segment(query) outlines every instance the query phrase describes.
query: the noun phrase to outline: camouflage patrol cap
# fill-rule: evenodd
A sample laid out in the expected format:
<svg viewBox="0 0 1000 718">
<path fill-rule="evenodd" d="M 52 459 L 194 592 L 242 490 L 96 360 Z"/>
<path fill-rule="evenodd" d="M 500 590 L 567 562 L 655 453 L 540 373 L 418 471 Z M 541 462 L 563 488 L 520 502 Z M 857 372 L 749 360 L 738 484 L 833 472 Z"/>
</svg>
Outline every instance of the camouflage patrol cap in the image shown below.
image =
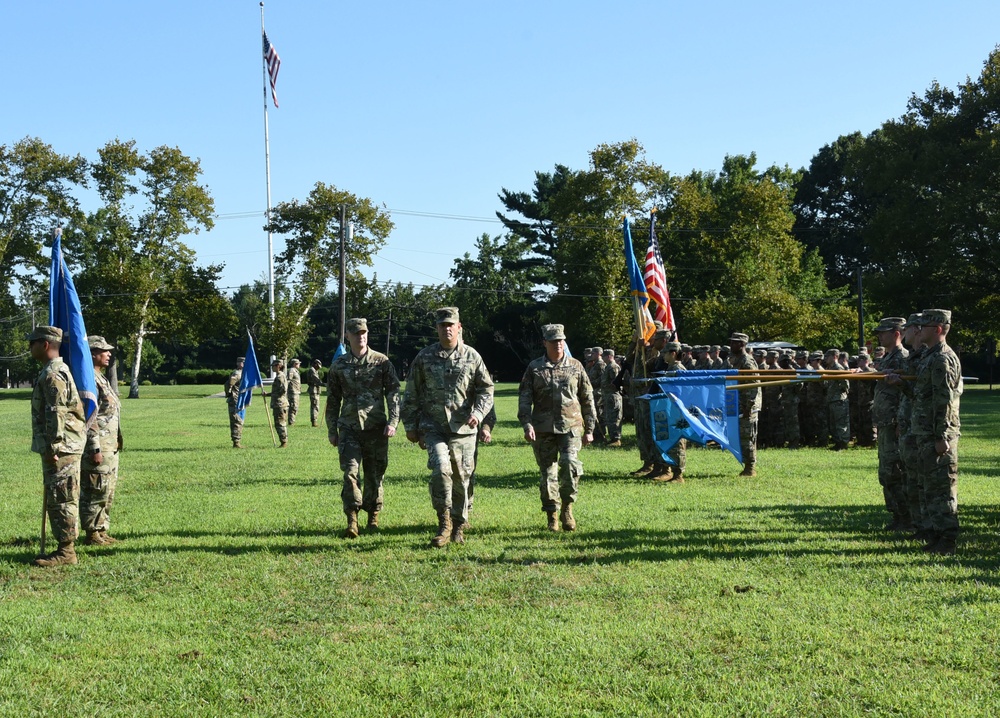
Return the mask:
<svg viewBox="0 0 1000 718">
<path fill-rule="evenodd" d="M 819 351 L 814 351 L 809 354 L 808 359 L 810 362 L 814 361 L 818 361 L 823 360 L 824 356 L 823 352 Z"/>
<path fill-rule="evenodd" d="M 943 309 L 926 309 L 921 312 L 921 318 L 920 322 L 921 326 L 942 326 L 951 324 L 951 311 Z"/>
<path fill-rule="evenodd" d="M 749 342 L 749 338 L 747 334 L 738 332 L 733 332 L 729 338 L 729 343 L 736 342 L 740 342 L 745 343 Z"/>
<path fill-rule="evenodd" d="M 921 313 L 914 313 L 910 314 L 903 328 L 905 329 L 914 326 L 920 326 L 922 317 Z"/>
<path fill-rule="evenodd" d="M 314 359 L 311 363 L 313 367 L 321 367 L 322 363 L 320 359 Z"/>
<path fill-rule="evenodd" d="M 346 321 L 345 326 L 346 331 L 355 334 L 365 333 L 368 332 L 367 322 L 366 318 L 351 318 Z"/>
<path fill-rule="evenodd" d="M 273 367 L 277 366 L 282 365 L 284 364 L 283 360 L 279 358 L 277 358 L 272 361 L 271 366 Z"/>
<path fill-rule="evenodd" d="M 653 336 L 654 339 L 658 339 L 663 338 L 669 335 L 670 331 L 666 329 L 658 329 Z"/>
<path fill-rule="evenodd" d="M 713 352 L 717 352 L 721 351 L 721 346 L 719 345 L 711 345 L 709 349 L 709 351 Z"/>
<path fill-rule="evenodd" d="M 290 362 L 290 366 L 299 366 L 301 365 L 301 361 L 297 358 L 293 358 Z"/>
<path fill-rule="evenodd" d="M 245 362 L 245 357 L 243 356 L 238 356 L 236 359 L 237 362 Z"/>
<path fill-rule="evenodd" d="M 53 343 L 61 343 L 63 339 L 63 331 L 58 327 L 46 325 L 38 325 L 30 333 L 26 335 L 26 340 L 30 342 L 38 340 L 41 341 L 47 341 Z"/>
<path fill-rule="evenodd" d="M 665 330 L 662 322 L 658 320 L 654 320 L 653 324 L 654 324 L 655 329 L 657 332 Z"/>
<path fill-rule="evenodd" d="M 595 354 L 599 356 L 602 354 L 602 348 L 598 346 L 594 346 L 592 350 L 594 354 Z"/>
<path fill-rule="evenodd" d="M 864 355 L 868 355 L 868 350 L 867 346 L 860 346 L 858 350 L 858 356 Z"/>
<path fill-rule="evenodd" d="M 770 350 L 765 353 L 766 357 L 771 358 L 777 358 L 779 354 L 780 353 L 776 350 Z M 755 353 L 757 353 L 756 350 Z"/>
<path fill-rule="evenodd" d="M 614 357 L 615 355 L 615 350 L 610 348 L 608 348 L 603 350 L 603 355 L 606 356 Z"/>
<path fill-rule="evenodd" d="M 797 350 L 794 354 L 795 359 L 808 359 L 810 353 L 805 350 Z"/>
<path fill-rule="evenodd" d="M 876 333 L 884 331 L 902 331 L 907 321 L 901 317 L 886 317 L 881 319 L 878 325 L 874 328 L 873 332 Z"/>
<path fill-rule="evenodd" d="M 677 342 L 673 341 L 671 342 L 667 342 L 664 346 L 663 351 L 666 352 L 668 351 L 676 353 L 681 351 L 681 344 Z"/>
<path fill-rule="evenodd" d="M 460 322 L 459 315 L 459 309 L 454 306 L 438 308 L 435 312 L 435 324 L 456 324 Z"/>
<path fill-rule="evenodd" d="M 107 342 L 103 336 L 95 335 L 88 335 L 88 344 L 91 350 L 106 351 L 112 350 L 115 348 Z"/>
<path fill-rule="evenodd" d="M 833 348 L 831 348 L 827 350 L 826 349 L 825 356 L 836 355 L 834 356 L 839 356 L 841 352 L 839 349 Z"/>
<path fill-rule="evenodd" d="M 764 356 L 766 355 L 766 351 L 762 348 L 758 347 L 753 350 L 753 352 L 752 352 L 754 356 Z"/>
<path fill-rule="evenodd" d="M 687 344 L 682 343 L 681 346 L 681 351 L 684 352 L 688 352 L 692 351 L 692 346 Z"/>
<path fill-rule="evenodd" d="M 550 341 L 565 340 L 566 338 L 564 330 L 564 325 L 560 324 L 547 324 L 542 326 L 542 333 L 544 341 Z"/>
</svg>

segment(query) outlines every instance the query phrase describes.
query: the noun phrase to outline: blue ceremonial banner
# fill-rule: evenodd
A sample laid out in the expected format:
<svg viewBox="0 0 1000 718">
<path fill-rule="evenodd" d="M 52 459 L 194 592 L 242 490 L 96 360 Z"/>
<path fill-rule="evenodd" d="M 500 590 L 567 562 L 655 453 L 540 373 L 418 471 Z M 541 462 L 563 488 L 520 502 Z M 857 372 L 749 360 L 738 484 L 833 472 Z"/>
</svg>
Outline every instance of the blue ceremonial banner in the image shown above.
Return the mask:
<svg viewBox="0 0 1000 718">
<path fill-rule="evenodd" d="M 736 370 L 716 370 L 683 372 L 676 376 L 659 378 L 655 381 L 660 392 L 643 397 L 649 401 L 653 438 L 667 464 L 674 463 L 666 453 L 683 438 L 700 445 L 713 442 L 731 453 L 742 463 L 739 432 L 738 392 L 726 390 L 727 385 L 734 385 Z"/>
<path fill-rule="evenodd" d="M 74 283 L 63 258 L 61 243 L 61 229 L 55 229 L 51 256 L 49 312 L 51 326 L 59 327 L 64 333 L 60 353 L 70 370 L 82 402 L 85 416 L 88 424 L 95 418 L 97 405 L 97 389 L 92 356 L 87 339 L 87 335 L 80 302 Z"/>
<path fill-rule="evenodd" d="M 248 347 L 245 355 L 244 366 L 239 387 L 240 391 L 236 404 L 240 416 L 245 419 L 245 408 L 251 404 L 253 388 L 263 387 L 263 383 L 256 357 L 252 337 L 248 337 Z"/>
<path fill-rule="evenodd" d="M 341 356 L 346 355 L 346 350 L 343 344 L 338 344 L 338 345 L 333 355 L 332 359 L 331 364 L 337 360 Z"/>
</svg>

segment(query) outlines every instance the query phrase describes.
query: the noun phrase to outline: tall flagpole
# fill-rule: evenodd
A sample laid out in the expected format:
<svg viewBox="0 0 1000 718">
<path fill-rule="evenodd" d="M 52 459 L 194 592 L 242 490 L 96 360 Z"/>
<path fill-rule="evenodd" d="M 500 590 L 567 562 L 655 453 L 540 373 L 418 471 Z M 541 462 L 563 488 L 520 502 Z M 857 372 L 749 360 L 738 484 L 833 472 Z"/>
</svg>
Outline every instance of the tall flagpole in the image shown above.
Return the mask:
<svg viewBox="0 0 1000 718">
<path fill-rule="evenodd" d="M 267 207 L 266 216 L 268 227 L 267 239 L 268 249 L 268 291 L 269 313 L 272 325 L 275 319 L 273 241 L 270 226 L 272 202 L 271 195 L 269 147 L 268 108 L 267 90 L 268 78 L 267 60 L 262 50 L 262 68 L 265 154 Z M 260 1 L 262 44 L 262 48 L 265 31 L 264 26 L 264 3 Z M 275 357 L 271 355 L 272 363 Z"/>
</svg>

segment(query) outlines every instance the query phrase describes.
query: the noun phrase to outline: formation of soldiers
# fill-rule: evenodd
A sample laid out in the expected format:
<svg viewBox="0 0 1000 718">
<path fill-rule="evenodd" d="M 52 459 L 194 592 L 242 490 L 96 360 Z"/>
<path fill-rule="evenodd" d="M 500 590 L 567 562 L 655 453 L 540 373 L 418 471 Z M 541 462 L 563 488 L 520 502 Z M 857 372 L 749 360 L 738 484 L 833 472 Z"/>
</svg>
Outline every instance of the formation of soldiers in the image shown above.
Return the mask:
<svg viewBox="0 0 1000 718">
<path fill-rule="evenodd" d="M 844 449 L 850 439 L 851 384 L 872 386 L 871 401 L 859 402 L 858 418 L 871 416 L 872 433 L 856 433 L 860 445 L 878 440 L 878 474 L 892 531 L 911 532 L 931 553 L 954 554 L 959 527 L 957 511 L 957 450 L 960 433 L 959 400 L 963 389 L 959 359 L 946 342 L 952 315 L 946 310 L 930 309 L 909 318 L 887 317 L 877 325 L 877 369 L 887 376 L 878 382 L 817 381 L 739 391 L 740 433 L 744 476 L 756 475 L 757 446 L 825 445 L 832 438 L 834 449 Z M 389 358 L 369 347 L 366 318 L 347 321 L 348 350 L 333 363 L 326 378 L 328 398 L 325 416 L 330 444 L 337 448 L 343 475 L 342 502 L 348 539 L 359 536 L 358 512 L 367 513 L 367 530 L 377 530 L 384 499 L 382 485 L 388 466 L 388 443 L 402 420 L 407 439 L 427 450 L 431 504 L 439 520 L 432 547 L 464 542 L 473 500 L 478 442 L 489 441 L 495 421 L 492 380 L 480 355 L 463 341 L 458 308 L 445 306 L 434 313 L 438 341 L 423 349 L 411 364 L 405 393 Z M 550 531 L 577 529 L 573 511 L 583 470 L 579 451 L 600 437 L 610 446 L 620 446 L 623 404 L 657 372 L 727 367 L 738 369 L 845 368 L 842 352 L 764 352 L 760 364 L 748 349 L 748 335 L 732 333 L 727 351 L 718 346 L 688 346 L 671 340 L 670 332 L 658 327 L 650 342 L 638 342 L 624 361 L 609 349 L 589 348 L 585 365 L 567 354 L 563 325 L 551 324 L 541 328 L 546 353 L 529 364 L 519 385 L 518 418 L 539 466 L 541 507 Z M 31 355 L 44 364 L 32 396 L 32 450 L 41 453 L 47 515 L 59 548 L 35 560 L 40 567 L 76 563 L 75 542 L 82 522 L 88 544 L 105 545 L 116 542 L 108 533 L 122 445 L 119 398 L 102 374 L 113 348 L 100 337 L 89 337 L 97 381 L 97 415 L 88 428 L 74 379 L 59 355 L 62 331 L 42 325 L 28 336 Z M 682 483 L 687 454 L 683 440 L 671 450 L 669 465 L 653 442 L 647 402 L 634 403 L 637 442 L 643 465 L 631 475 Z M 286 375 L 282 361 L 275 360 L 271 405 L 282 448 L 288 445 L 287 425 L 293 423 L 300 391 L 297 359 Z M 241 448 L 242 420 L 235 408 L 243 361 L 241 357 L 226 389 L 233 447 Z M 320 362 L 314 361 L 307 377 L 313 427 L 319 421 Z M 866 351 L 858 353 L 856 371 L 872 371 Z"/>
</svg>

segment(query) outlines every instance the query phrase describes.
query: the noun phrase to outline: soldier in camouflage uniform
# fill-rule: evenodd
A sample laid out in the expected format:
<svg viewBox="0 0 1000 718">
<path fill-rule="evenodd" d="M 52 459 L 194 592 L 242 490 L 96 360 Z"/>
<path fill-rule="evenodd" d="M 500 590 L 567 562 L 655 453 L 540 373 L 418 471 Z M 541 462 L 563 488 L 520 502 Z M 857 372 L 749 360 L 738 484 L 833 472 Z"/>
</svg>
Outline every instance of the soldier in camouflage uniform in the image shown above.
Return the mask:
<svg viewBox="0 0 1000 718">
<path fill-rule="evenodd" d="M 758 434 L 758 447 L 779 448 L 784 445 L 784 419 L 782 405 L 782 397 L 785 386 L 771 386 L 762 388 L 762 406 L 760 414 Z M 764 364 L 759 367 L 771 371 L 779 371 L 780 367 L 777 361 L 779 353 L 775 350 L 770 350 L 765 353 Z"/>
<path fill-rule="evenodd" d="M 609 446 L 614 447 L 621 447 L 621 430 L 623 409 L 622 402 L 622 397 L 617 384 L 618 376 L 622 370 L 615 359 L 615 353 L 613 349 L 604 349 L 603 356 L 605 367 L 601 376 L 601 386 L 600 391 L 604 404 L 603 416 L 605 431 L 605 436 Z"/>
<path fill-rule="evenodd" d="M 237 357 L 236 367 L 224 385 L 224 391 L 227 402 L 233 448 L 242 448 L 241 441 L 244 420 L 237 407 L 240 390 L 240 385 L 245 359 L 244 357 Z"/>
<path fill-rule="evenodd" d="M 318 426 L 320 414 L 320 400 L 323 383 L 320 372 L 323 363 L 318 359 L 314 359 L 307 373 L 306 378 L 310 403 L 310 413 L 311 423 L 314 427 Z"/>
<path fill-rule="evenodd" d="M 558 531 L 560 522 L 565 531 L 575 531 L 576 525 L 571 506 L 577 500 L 579 479 L 584 469 L 578 457 L 581 446 L 591 443 L 596 418 L 590 381 L 581 363 L 565 354 L 564 326 L 550 323 L 542 328 L 546 355 L 529 363 L 519 387 L 518 418 L 523 427 L 525 440 L 532 444 L 535 458 L 541 472 L 540 491 L 542 510 L 547 514 L 549 531 Z"/>
<path fill-rule="evenodd" d="M 604 399 L 602 391 L 603 376 L 606 366 L 602 357 L 603 351 L 601 347 L 593 347 L 591 351 L 590 360 L 586 365 L 586 370 L 591 383 L 597 416 L 597 423 L 595 427 L 595 443 L 604 444 L 606 440 L 604 428 Z"/>
<path fill-rule="evenodd" d="M 873 405 L 876 382 L 868 380 L 850 382 L 855 386 L 857 409 L 858 424 L 855 430 L 855 434 L 857 438 L 857 445 L 867 447 L 876 445 L 876 432 L 873 419 Z M 876 371 L 869 363 L 870 357 L 866 348 L 860 348 L 858 356 L 858 373 L 872 373 Z"/>
<path fill-rule="evenodd" d="M 941 309 L 925 309 L 921 313 L 919 338 L 925 349 L 913 389 L 912 430 L 916 438 L 923 480 L 927 512 L 933 534 L 924 548 L 926 552 L 945 555 L 955 554 L 959 529 L 957 502 L 957 467 L 960 430 L 960 398 L 964 389 L 959 358 L 947 343 L 947 335 L 951 325 L 951 311 Z"/>
<path fill-rule="evenodd" d="M 288 444 L 287 424 L 288 418 L 288 384 L 287 377 L 283 370 L 284 366 L 283 361 L 276 358 L 272 363 L 272 369 L 274 376 L 270 395 L 271 399 L 270 404 L 274 421 L 274 427 L 280 442 L 280 448 L 285 448 Z"/>
<path fill-rule="evenodd" d="M 497 421 L 497 417 L 494 405 L 480 424 L 477 434 L 476 448 L 474 454 L 474 462 L 473 471 L 469 479 L 467 518 L 463 526 L 463 530 L 469 529 L 471 525 L 469 518 L 472 512 L 474 504 L 474 492 L 475 488 L 477 471 L 479 466 L 478 455 L 478 451 L 480 443 L 488 444 L 492 443 L 492 433 Z"/>
<path fill-rule="evenodd" d="M 649 391 L 649 384 L 645 380 L 661 369 L 659 355 L 667 339 L 669 332 L 660 326 L 654 334 L 651 344 L 646 342 L 640 337 L 634 336 L 632 348 L 626 358 L 627 363 L 635 367 L 633 391 L 636 397 L 644 395 Z M 635 399 L 635 426 L 637 443 L 642 464 L 640 468 L 629 474 L 634 477 L 646 476 L 653 470 L 656 462 L 657 450 L 653 442 L 648 400 Z"/>
<path fill-rule="evenodd" d="M 667 455 L 675 463 L 671 465 L 662 460 L 662 455 L 658 446 L 653 443 L 654 467 L 648 477 L 655 481 L 684 483 L 683 474 L 686 467 L 686 439 L 681 438 L 670 450 Z M 665 343 L 657 371 L 681 372 L 686 371 L 679 359 L 681 345 L 674 341 Z"/>
<path fill-rule="evenodd" d="M 826 403 L 826 387 L 824 382 L 819 380 L 813 380 L 805 383 L 803 391 L 803 429 L 804 439 L 809 446 L 826 447 L 829 439 L 828 419 Z M 818 372 L 822 370 L 821 362 L 823 358 L 823 352 L 816 351 L 810 353 L 808 363 L 811 370 Z"/>
<path fill-rule="evenodd" d="M 287 373 L 288 377 L 287 398 L 288 396 L 288 426 L 294 425 L 299 406 L 301 391 L 301 377 L 299 368 L 301 364 L 300 359 L 294 358 L 290 362 L 290 366 Z"/>
<path fill-rule="evenodd" d="M 756 475 L 757 441 L 757 424 L 761 403 L 760 387 L 749 390 L 739 390 L 739 426 L 741 449 L 744 464 L 744 468 L 740 475 L 751 477 Z M 741 333 L 733 333 L 729 339 L 731 351 L 729 361 L 732 368 L 739 370 L 749 369 L 755 370 L 759 367 L 752 357 L 746 353 L 746 345 L 749 340 L 748 335 Z"/>
<path fill-rule="evenodd" d="M 847 448 L 850 440 L 850 419 L 848 399 L 849 383 L 848 379 L 830 379 L 825 382 L 829 432 L 834 442 L 833 450 L 840 451 Z M 841 371 L 847 368 L 838 363 L 840 352 L 836 349 L 829 349 L 825 356 L 825 369 Z"/>
<path fill-rule="evenodd" d="M 929 541 L 933 535 L 927 512 L 923 478 L 916 436 L 912 430 L 912 415 L 913 397 L 912 384 L 907 382 L 895 385 L 901 390 L 897 415 L 899 457 L 902 463 L 906 501 L 911 522 L 916 530 L 912 538 Z M 909 356 L 901 362 L 899 375 L 916 375 L 922 359 L 924 347 L 920 340 L 920 313 L 910 314 L 903 327 L 902 338 L 903 346 L 909 349 Z"/>
<path fill-rule="evenodd" d="M 359 509 L 368 512 L 367 529 L 378 529 L 378 516 L 383 507 L 383 481 L 388 462 L 388 441 L 395 434 L 399 419 L 400 383 L 394 368 L 387 356 L 369 348 L 366 318 L 351 318 L 345 324 L 350 350 L 342 355 L 331 365 L 327 379 L 328 399 L 326 417 L 330 444 L 338 448 L 340 467 L 343 473 L 342 504 L 347 520 L 346 538 L 356 538 L 359 533 L 357 517 Z"/>
<path fill-rule="evenodd" d="M 475 468 L 474 459 L 479 425 L 493 407 L 493 382 L 479 353 L 462 341 L 458 307 L 444 307 L 435 311 L 438 342 L 421 350 L 411 364 L 402 404 L 401 415 L 409 442 L 421 442 L 428 452 L 428 464 L 431 471 L 430 494 L 438 519 L 438 531 L 430 545 L 440 548 L 451 542 L 464 543 L 463 527 L 467 521 L 469 479 Z"/>
<path fill-rule="evenodd" d="M 694 370 L 696 362 L 693 356 L 693 346 L 686 344 L 681 344 L 681 356 L 679 360 L 682 366 L 687 370 Z"/>
<path fill-rule="evenodd" d="M 78 536 L 78 508 L 81 459 L 86 440 L 86 427 L 82 404 L 71 372 L 59 355 L 63 334 L 61 328 L 43 325 L 35 328 L 27 337 L 32 358 L 45 364 L 34 385 L 31 403 L 32 433 L 31 451 L 41 455 L 46 510 L 53 535 L 58 543 L 58 550 L 35 559 L 35 565 L 45 567 L 77 563 L 75 541 Z"/>
<path fill-rule="evenodd" d="M 801 435 L 799 420 L 799 408 L 803 385 L 799 383 L 792 383 L 781 387 L 781 414 L 783 423 L 782 430 L 783 439 L 789 449 L 798 449 L 800 445 Z M 794 371 L 798 368 L 794 358 L 791 354 L 785 353 L 779 358 L 778 365 L 781 370 Z"/>
<path fill-rule="evenodd" d="M 899 386 L 895 386 L 884 380 L 878 380 L 875 385 L 872 409 L 872 415 L 877 431 L 878 463 L 878 478 L 883 490 L 885 505 L 893 519 L 887 528 L 891 531 L 912 531 L 914 527 L 910 514 L 902 462 L 900 458 L 899 441 L 897 434 L 899 405 L 902 392 Z M 902 346 L 901 335 L 905 321 L 902 317 L 884 317 L 874 329 L 877 339 L 886 352 L 878 365 L 878 371 L 888 374 L 903 374 L 909 352 Z"/>
<path fill-rule="evenodd" d="M 86 534 L 85 543 L 89 545 L 109 545 L 117 542 L 109 535 L 110 521 L 109 514 L 113 504 L 118 475 L 119 452 L 122 447 L 122 436 L 120 428 L 120 417 L 121 405 L 117 394 L 103 373 L 110 363 L 112 347 L 102 336 L 91 335 L 88 339 L 93 361 L 97 393 L 97 407 L 95 419 L 88 428 L 86 447 L 82 457 L 81 469 L 80 522 Z"/>
</svg>

